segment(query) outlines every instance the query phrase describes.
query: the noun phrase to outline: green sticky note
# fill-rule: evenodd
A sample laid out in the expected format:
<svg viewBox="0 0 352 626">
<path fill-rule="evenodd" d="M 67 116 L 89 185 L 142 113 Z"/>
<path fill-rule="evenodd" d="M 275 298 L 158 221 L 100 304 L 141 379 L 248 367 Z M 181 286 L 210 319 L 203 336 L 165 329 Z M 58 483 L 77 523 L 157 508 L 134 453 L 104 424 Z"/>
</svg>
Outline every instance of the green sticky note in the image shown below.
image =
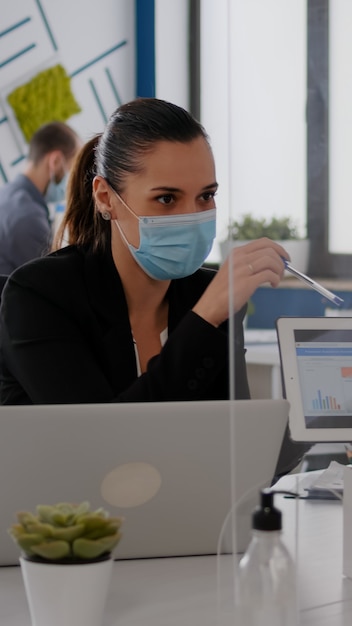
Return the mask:
<svg viewBox="0 0 352 626">
<path fill-rule="evenodd" d="M 71 80 L 61 63 L 40 72 L 29 81 L 13 90 L 7 97 L 9 103 L 13 110 L 19 125 L 27 142 L 30 140 L 34 132 L 41 126 L 46 123 L 54 121 L 60 121 L 64 122 L 75 114 L 81 112 L 81 108 L 77 102 L 71 90 Z"/>
</svg>

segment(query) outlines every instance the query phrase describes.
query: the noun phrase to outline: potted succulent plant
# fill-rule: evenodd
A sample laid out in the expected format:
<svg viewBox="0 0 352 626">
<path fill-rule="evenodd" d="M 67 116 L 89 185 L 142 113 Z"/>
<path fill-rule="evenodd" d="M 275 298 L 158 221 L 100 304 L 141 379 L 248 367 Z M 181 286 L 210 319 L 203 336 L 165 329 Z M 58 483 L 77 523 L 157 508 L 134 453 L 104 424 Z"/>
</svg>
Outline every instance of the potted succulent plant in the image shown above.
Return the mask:
<svg viewBox="0 0 352 626">
<path fill-rule="evenodd" d="M 251 214 L 247 213 L 234 220 L 230 223 L 228 228 L 227 239 L 220 243 L 220 248 L 223 261 L 228 253 L 230 248 L 236 245 L 243 245 L 249 241 L 263 237 L 267 237 L 280 243 L 287 251 L 290 254 L 292 265 L 302 272 L 307 272 L 309 259 L 310 243 L 308 239 L 300 237 L 297 226 L 290 217 L 272 217 L 271 219 L 261 218 L 255 218 Z"/>
<path fill-rule="evenodd" d="M 33 626 L 94 626 L 101 624 L 112 568 L 112 552 L 120 539 L 121 518 L 112 517 L 103 509 L 91 510 L 89 503 L 84 502 L 79 504 L 60 503 L 55 505 L 37 505 L 36 514 L 29 512 L 17 512 L 17 522 L 11 525 L 9 533 L 21 550 L 20 562 Z"/>
</svg>

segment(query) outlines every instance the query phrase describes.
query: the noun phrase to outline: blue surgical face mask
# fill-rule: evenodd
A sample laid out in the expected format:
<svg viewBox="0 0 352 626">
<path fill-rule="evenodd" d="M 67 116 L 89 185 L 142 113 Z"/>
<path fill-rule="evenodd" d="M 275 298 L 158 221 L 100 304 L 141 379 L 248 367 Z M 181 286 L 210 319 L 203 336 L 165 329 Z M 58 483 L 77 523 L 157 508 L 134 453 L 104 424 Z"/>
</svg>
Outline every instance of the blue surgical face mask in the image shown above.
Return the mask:
<svg viewBox="0 0 352 626">
<path fill-rule="evenodd" d="M 146 274 L 157 280 L 168 280 L 182 278 L 193 274 L 203 263 L 211 250 L 216 231 L 216 208 L 196 213 L 174 215 L 152 216 L 137 216 L 119 195 L 115 192 L 120 201 L 139 221 L 139 235 L 140 241 L 138 249 L 128 242 L 122 230 L 118 220 L 114 220 L 121 234 L 133 257 Z"/>
<path fill-rule="evenodd" d="M 56 183 L 55 180 L 51 180 L 49 184 L 45 193 L 45 199 L 46 203 L 55 203 L 55 204 L 63 202 L 65 200 L 67 183 L 68 179 L 68 173 L 67 172 L 59 183 Z"/>
</svg>

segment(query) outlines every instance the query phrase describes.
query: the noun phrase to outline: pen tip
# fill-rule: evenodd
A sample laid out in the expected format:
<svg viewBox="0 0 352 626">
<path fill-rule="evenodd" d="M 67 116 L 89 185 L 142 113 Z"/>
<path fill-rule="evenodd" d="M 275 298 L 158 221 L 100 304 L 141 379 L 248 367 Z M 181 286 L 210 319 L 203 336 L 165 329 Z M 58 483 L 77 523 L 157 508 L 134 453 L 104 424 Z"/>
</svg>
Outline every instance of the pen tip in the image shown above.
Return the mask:
<svg viewBox="0 0 352 626">
<path fill-rule="evenodd" d="M 341 298 L 337 296 L 335 296 L 334 299 L 334 303 L 339 306 L 341 306 L 344 302 L 345 301 Z"/>
</svg>

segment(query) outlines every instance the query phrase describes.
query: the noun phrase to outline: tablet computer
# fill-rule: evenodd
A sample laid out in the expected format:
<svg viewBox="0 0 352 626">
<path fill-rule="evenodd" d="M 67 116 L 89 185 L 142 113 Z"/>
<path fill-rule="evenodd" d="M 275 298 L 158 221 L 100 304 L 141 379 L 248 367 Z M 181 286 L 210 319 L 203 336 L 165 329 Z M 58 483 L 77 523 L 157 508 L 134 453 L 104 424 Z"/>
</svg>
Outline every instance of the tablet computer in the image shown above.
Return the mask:
<svg viewBox="0 0 352 626">
<path fill-rule="evenodd" d="M 352 317 L 330 317 L 281 317 L 276 322 L 281 363 L 284 395 L 290 403 L 289 418 L 289 425 L 292 439 L 296 441 L 319 442 L 352 442 Z"/>
</svg>

